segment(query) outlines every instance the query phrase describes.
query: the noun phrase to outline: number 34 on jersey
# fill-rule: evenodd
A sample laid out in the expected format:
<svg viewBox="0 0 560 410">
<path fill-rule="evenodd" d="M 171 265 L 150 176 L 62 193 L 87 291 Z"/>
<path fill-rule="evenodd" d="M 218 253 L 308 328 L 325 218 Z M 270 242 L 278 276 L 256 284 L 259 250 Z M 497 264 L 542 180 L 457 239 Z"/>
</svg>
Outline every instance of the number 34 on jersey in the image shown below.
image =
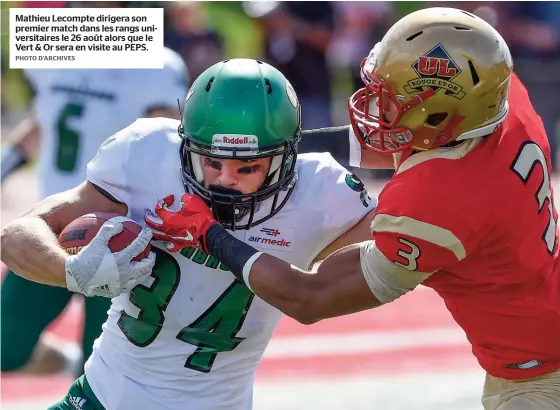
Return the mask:
<svg viewBox="0 0 560 410">
<path fill-rule="evenodd" d="M 235 349 L 245 339 L 236 336 L 241 328 L 255 295 L 245 286 L 235 280 L 215 301 L 211 306 L 189 325 L 184 327 L 175 337 L 179 340 L 198 347 L 186 360 L 185 367 L 194 370 L 207 373 L 211 370 L 217 354 Z M 134 317 L 122 312 L 118 322 L 119 327 L 130 342 L 139 347 L 149 346 L 159 335 L 165 320 L 165 311 L 177 288 L 181 279 L 181 270 L 175 258 L 169 254 L 157 248 L 152 248 L 157 257 L 155 265 L 151 275 L 153 279 L 151 286 L 139 285 L 131 291 L 130 302 L 140 309 L 138 315 Z M 185 249 L 181 252 L 184 256 L 206 261 L 206 265 L 212 264 L 213 259 L 200 250 Z"/>
</svg>

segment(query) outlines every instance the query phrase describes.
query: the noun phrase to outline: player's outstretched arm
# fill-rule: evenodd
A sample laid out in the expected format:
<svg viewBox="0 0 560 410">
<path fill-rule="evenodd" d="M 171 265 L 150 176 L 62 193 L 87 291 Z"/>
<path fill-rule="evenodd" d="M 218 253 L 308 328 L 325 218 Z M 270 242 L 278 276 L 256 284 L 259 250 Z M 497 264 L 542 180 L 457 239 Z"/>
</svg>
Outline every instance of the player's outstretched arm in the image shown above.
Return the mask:
<svg viewBox="0 0 560 410">
<path fill-rule="evenodd" d="M 349 314 L 377 307 L 385 303 L 389 303 L 412 290 L 434 272 L 423 273 L 402 264 L 389 260 L 379 249 L 375 241 L 370 240 L 342 248 L 331 255 L 313 272 L 302 270 L 273 256 L 259 252 L 251 246 L 235 238 L 219 225 L 215 224 L 209 228 L 205 238 L 205 247 L 209 253 L 228 266 L 233 274 L 257 295 L 289 316 L 305 324 L 311 324 L 323 319 Z"/>
<path fill-rule="evenodd" d="M 66 287 L 65 262 L 69 255 L 58 245 L 57 235 L 73 220 L 85 214 L 92 212 L 113 212 L 126 215 L 127 211 L 126 205 L 112 202 L 103 195 L 89 182 L 85 182 L 76 188 L 48 197 L 30 209 L 9 224 L 1 231 L 0 235 L 2 250 L 1 259 L 8 267 L 19 275 L 30 280 L 46 284 Z"/>
<path fill-rule="evenodd" d="M 273 256 L 258 251 L 250 245 L 234 237 L 214 219 L 213 213 L 199 196 L 184 193 L 179 210 L 173 211 L 168 208 L 173 202 L 172 196 L 159 202 L 154 213 L 150 211 L 145 215 L 145 221 L 154 231 L 154 238 L 166 242 L 169 250 L 175 252 L 186 247 L 201 246 L 204 251 L 226 265 L 237 279 L 248 286 L 254 293 L 273 306 L 302 323 L 309 324 L 327 318 L 349 314 L 372 308 L 391 302 L 414 288 L 438 269 L 425 272 L 417 270 L 417 253 L 404 253 L 407 264 L 388 259 L 373 240 L 363 240 L 370 236 L 364 228 L 369 224 L 369 218 L 365 218 L 354 227 L 358 233 L 363 232 L 360 243 L 350 245 L 338 250 L 325 259 L 315 272 L 302 270 Z M 344 241 L 335 240 L 332 245 L 344 246 Z M 389 235 L 395 242 L 397 237 L 390 231 Z"/>
<path fill-rule="evenodd" d="M 181 199 L 181 207 L 176 211 L 171 211 L 168 207 L 174 203 L 174 197 L 168 197 L 157 204 L 154 212 L 149 211 L 145 217 L 146 224 L 154 230 L 153 239 L 164 241 L 171 252 L 176 252 L 183 248 L 201 244 L 205 252 L 209 253 L 228 266 L 237 279 L 246 284 L 260 297 L 286 314 L 302 323 L 309 324 L 325 318 L 348 314 L 375 307 L 381 304 L 371 291 L 362 269 L 362 261 L 368 256 L 364 254 L 365 245 L 374 241 L 363 242 L 345 247 L 332 254 L 321 264 L 316 272 L 305 271 L 270 255 L 259 252 L 251 246 L 228 233 L 214 218 L 212 212 L 199 196 L 185 194 Z M 371 219 L 368 214 L 346 234 L 351 235 L 344 239 L 334 241 L 332 245 L 343 246 L 346 240 L 357 239 L 362 240 L 370 236 L 368 226 Z"/>
<path fill-rule="evenodd" d="M 245 277 L 254 293 L 289 316 L 304 324 L 311 324 L 323 319 L 349 314 L 377 307 L 383 304 L 372 293 L 364 276 L 360 260 L 360 244 L 354 244 L 341 249 L 330 256 L 321 263 L 316 272 L 304 271 L 279 259 L 267 254 L 261 254 L 252 265 Z"/>
<path fill-rule="evenodd" d="M 353 128 L 349 125 L 347 126 L 322 128 L 303 131 L 301 141 L 298 148 L 299 153 L 320 152 L 330 152 L 339 163 L 346 167 L 350 166 L 371 169 L 394 169 L 394 160 L 392 155 L 388 154 L 382 154 L 362 148 L 354 134 Z"/>
<path fill-rule="evenodd" d="M 231 272 L 261 298 L 284 313 L 304 324 L 310 324 L 326 318 L 349 314 L 376 307 L 395 299 L 412 289 L 422 281 L 422 275 L 411 276 L 409 272 L 387 260 L 376 247 L 374 241 L 370 240 L 342 248 L 331 255 L 313 272 L 300 269 L 275 257 L 261 252 L 232 236 L 220 224 L 214 224 L 208 228 L 202 239 L 203 247 L 211 254 L 229 267 Z M 203 232 L 205 228 L 196 232 Z"/>
</svg>

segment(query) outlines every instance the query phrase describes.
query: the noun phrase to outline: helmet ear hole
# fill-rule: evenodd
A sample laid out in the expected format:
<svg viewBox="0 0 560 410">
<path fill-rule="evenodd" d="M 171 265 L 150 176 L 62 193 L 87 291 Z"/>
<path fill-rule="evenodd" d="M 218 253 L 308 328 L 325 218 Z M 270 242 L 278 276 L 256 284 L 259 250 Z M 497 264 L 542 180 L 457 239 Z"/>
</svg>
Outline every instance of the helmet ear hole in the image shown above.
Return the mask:
<svg viewBox="0 0 560 410">
<path fill-rule="evenodd" d="M 271 94 L 272 92 L 272 87 L 269 79 L 265 78 L 264 81 L 267 93 L 267 94 Z"/>
<path fill-rule="evenodd" d="M 468 60 L 468 64 L 470 71 L 474 87 L 475 86 L 480 82 L 480 80 L 479 76 L 476 70 L 472 61 L 470 60 Z"/>
<path fill-rule="evenodd" d="M 436 127 L 442 123 L 447 117 L 449 113 L 433 113 L 435 114 L 430 114 L 427 118 L 425 124 L 431 127 Z"/>
<path fill-rule="evenodd" d="M 412 35 L 407 38 L 406 39 L 407 42 L 411 41 L 423 34 L 423 31 L 420 31 Z"/>
<path fill-rule="evenodd" d="M 215 78 L 213 77 L 211 77 L 208 82 L 205 88 L 205 91 L 208 92 L 210 91 L 212 84 Z"/>
</svg>

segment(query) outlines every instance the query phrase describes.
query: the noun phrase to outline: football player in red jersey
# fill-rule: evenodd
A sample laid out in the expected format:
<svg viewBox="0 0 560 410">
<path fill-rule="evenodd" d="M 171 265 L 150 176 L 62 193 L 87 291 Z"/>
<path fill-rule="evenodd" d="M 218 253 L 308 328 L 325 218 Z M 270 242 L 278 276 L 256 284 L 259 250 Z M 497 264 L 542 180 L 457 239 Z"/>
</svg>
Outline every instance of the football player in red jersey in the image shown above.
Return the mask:
<svg viewBox="0 0 560 410">
<path fill-rule="evenodd" d="M 553 203 L 550 150 L 541 120 L 534 111 L 525 88 L 514 73 L 510 51 L 499 33 L 483 20 L 467 12 L 446 8 L 433 8 L 415 12 L 398 21 L 364 61 L 361 72 L 366 86 L 349 99 L 351 122 L 366 159 L 383 154 L 395 154 L 396 173 L 382 191 L 371 227 L 373 238 L 341 249 L 327 258 L 312 275 L 233 238 L 214 219 L 210 210 L 196 205 L 200 198 L 183 198 L 184 206 L 177 213 L 183 214 L 182 228 L 200 238 L 200 245 L 230 267 L 231 271 L 261 298 L 302 323 L 313 323 L 323 319 L 370 309 L 391 302 L 422 283 L 438 293 L 472 345 L 474 355 L 487 373 L 482 402 L 486 410 L 560 410 L 560 268 L 558 214 Z M 165 224 L 155 227 L 154 237 L 169 241 L 166 212 L 159 210 Z"/>
</svg>

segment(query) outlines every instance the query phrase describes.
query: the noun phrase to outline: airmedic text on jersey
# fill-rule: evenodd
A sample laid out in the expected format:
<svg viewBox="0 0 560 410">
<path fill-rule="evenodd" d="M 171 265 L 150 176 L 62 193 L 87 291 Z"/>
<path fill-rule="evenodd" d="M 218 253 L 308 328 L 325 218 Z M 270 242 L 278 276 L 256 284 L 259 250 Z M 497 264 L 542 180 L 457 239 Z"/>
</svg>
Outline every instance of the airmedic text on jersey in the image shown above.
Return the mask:
<svg viewBox="0 0 560 410">
<path fill-rule="evenodd" d="M 293 251 L 294 245 L 295 229 L 283 227 L 281 230 L 276 228 L 270 228 L 265 226 L 261 228 L 258 234 L 248 233 L 245 241 L 258 248 L 286 251 Z"/>
</svg>

